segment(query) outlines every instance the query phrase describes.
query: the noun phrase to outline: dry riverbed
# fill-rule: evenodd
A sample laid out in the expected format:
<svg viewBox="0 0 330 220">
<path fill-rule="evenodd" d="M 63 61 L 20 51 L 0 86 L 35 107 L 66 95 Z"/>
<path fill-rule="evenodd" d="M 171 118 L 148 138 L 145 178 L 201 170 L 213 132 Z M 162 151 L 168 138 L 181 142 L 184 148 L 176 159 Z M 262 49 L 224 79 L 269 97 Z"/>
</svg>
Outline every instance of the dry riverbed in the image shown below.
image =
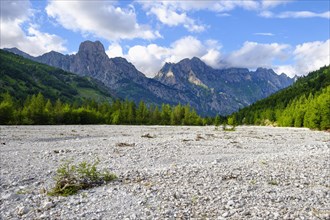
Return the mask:
<svg viewBox="0 0 330 220">
<path fill-rule="evenodd" d="M 259 127 L 239 127 L 233 132 L 217 131 L 212 127 L 119 126 L 0 126 L 0 158 L 1 172 L 0 219 L 193 219 L 330 219 L 330 134 L 306 129 Z M 105 185 L 87 190 L 80 191 L 77 195 L 66 197 L 50 197 L 45 192 L 53 186 L 56 169 L 67 160 L 72 160 L 75 164 L 84 161 L 92 162 L 100 158 L 99 169 L 107 169 L 117 174 L 118 179 Z"/>
</svg>

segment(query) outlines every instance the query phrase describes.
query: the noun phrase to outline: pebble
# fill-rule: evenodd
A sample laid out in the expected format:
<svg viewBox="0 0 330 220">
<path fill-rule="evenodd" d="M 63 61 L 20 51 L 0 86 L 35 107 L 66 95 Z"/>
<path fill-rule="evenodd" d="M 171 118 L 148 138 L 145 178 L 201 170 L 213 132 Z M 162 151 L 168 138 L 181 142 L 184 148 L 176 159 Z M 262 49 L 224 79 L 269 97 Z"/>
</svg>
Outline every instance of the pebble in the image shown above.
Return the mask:
<svg viewBox="0 0 330 220">
<path fill-rule="evenodd" d="M 52 208 L 54 204 L 51 202 L 45 202 L 43 205 L 43 209 L 47 210 L 51 208 L 51 206 Z"/>
<path fill-rule="evenodd" d="M 19 208 L 18 206 L 17 213 L 17 214 L 21 216 L 27 214 L 30 210 L 28 207 L 24 206 L 20 206 Z"/>
</svg>

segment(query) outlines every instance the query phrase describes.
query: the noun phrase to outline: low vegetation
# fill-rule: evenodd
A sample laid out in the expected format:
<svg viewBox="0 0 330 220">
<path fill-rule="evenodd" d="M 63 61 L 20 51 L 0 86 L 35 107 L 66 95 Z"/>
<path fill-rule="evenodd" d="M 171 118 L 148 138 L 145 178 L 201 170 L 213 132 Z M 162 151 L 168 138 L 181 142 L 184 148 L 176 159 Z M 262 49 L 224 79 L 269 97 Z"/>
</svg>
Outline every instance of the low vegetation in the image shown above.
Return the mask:
<svg viewBox="0 0 330 220">
<path fill-rule="evenodd" d="M 96 166 L 100 163 L 98 159 L 95 163 L 82 162 L 77 165 L 72 164 L 71 162 L 67 162 L 61 165 L 57 170 L 57 174 L 55 178 L 55 185 L 48 193 L 48 195 L 53 196 L 67 196 L 76 194 L 80 190 L 86 189 L 102 185 L 117 178 L 116 175 L 111 173 L 107 171 L 98 171 Z"/>
</svg>

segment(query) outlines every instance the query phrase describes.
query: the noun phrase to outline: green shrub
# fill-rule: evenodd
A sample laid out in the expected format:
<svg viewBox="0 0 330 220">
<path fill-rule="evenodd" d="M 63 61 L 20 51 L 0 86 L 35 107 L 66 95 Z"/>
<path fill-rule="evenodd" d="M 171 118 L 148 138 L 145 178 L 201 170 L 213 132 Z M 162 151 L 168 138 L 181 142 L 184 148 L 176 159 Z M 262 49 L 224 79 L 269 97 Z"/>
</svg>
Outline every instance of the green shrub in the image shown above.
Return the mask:
<svg viewBox="0 0 330 220">
<path fill-rule="evenodd" d="M 57 174 L 55 177 L 56 182 L 54 187 L 48 192 L 48 195 L 53 196 L 67 196 L 75 194 L 80 190 L 94 187 L 99 186 L 108 182 L 117 179 L 116 175 L 111 173 L 107 171 L 98 171 L 96 166 L 100 163 L 98 159 L 95 163 L 88 163 L 84 161 L 77 165 L 72 165 L 70 161 L 63 164 L 57 169 Z"/>
</svg>

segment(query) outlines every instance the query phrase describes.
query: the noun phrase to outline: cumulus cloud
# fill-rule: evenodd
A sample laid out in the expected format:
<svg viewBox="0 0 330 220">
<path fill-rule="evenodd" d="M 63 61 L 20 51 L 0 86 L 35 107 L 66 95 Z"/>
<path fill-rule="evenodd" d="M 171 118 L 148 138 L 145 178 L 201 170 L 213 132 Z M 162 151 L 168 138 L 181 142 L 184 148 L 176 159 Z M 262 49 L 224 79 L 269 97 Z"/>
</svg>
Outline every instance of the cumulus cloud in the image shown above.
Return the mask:
<svg viewBox="0 0 330 220">
<path fill-rule="evenodd" d="M 2 21 L 20 20 L 21 21 L 25 20 L 29 17 L 30 11 L 30 6 L 31 6 L 30 2 L 26 0 L 21 0 L 23 1 L 11 1 L 1 2 L 1 17 Z"/>
<path fill-rule="evenodd" d="M 262 44 L 255 42 L 251 42 L 247 41 L 239 50 L 234 51 L 228 55 L 226 57 L 223 61 L 223 67 L 240 67 L 251 68 L 253 69 L 259 67 L 272 67 L 274 60 L 284 60 L 288 58 L 288 49 L 290 49 L 290 45 L 284 44 L 273 43 L 269 44 Z"/>
<path fill-rule="evenodd" d="M 270 44 L 261 44 L 254 42 L 245 42 L 243 46 L 238 50 L 232 52 L 224 57 L 221 61 L 222 67 L 241 67 L 253 69 L 260 67 L 272 68 L 279 74 L 284 73 L 292 77 L 296 75 L 299 76 L 305 75 L 312 71 L 316 70 L 323 66 L 330 64 L 330 39 L 323 41 L 308 42 L 294 46 L 283 44 L 274 43 Z M 290 65 L 280 63 L 286 63 L 289 59 L 291 63 Z"/>
<path fill-rule="evenodd" d="M 227 16 L 230 14 L 224 13 L 239 7 L 248 10 L 255 10 L 261 7 L 261 2 L 257 1 L 249 0 L 238 0 L 236 1 L 138 1 L 143 7 L 147 12 L 147 14 L 156 16 L 156 17 L 161 23 L 171 27 L 181 25 L 191 32 L 201 32 L 207 29 L 209 27 L 205 24 L 201 24 L 187 14 L 190 12 L 205 10 L 220 13 L 219 16 L 223 15 Z"/>
<path fill-rule="evenodd" d="M 86 35 L 91 35 L 104 38 L 111 41 L 113 40 L 138 38 L 147 39 L 154 39 L 160 37 L 160 34 L 156 31 L 151 30 L 150 26 L 138 24 L 134 10 L 130 7 L 126 9 L 118 7 L 115 7 L 114 2 L 110 1 L 61 1 L 51 0 L 46 7 L 46 11 L 49 16 L 53 18 L 60 24 L 67 29 L 80 32 Z"/>
<path fill-rule="evenodd" d="M 138 69 L 149 77 L 153 77 L 158 72 L 165 62 L 169 62 L 176 63 L 186 58 L 198 57 L 208 65 L 214 68 L 222 68 L 237 67 L 255 69 L 259 67 L 272 68 L 278 74 L 284 73 L 291 77 L 305 75 L 310 72 L 316 70 L 325 65 L 329 65 L 330 59 L 330 40 L 322 41 L 308 42 L 294 46 L 286 44 L 273 43 L 267 44 L 263 44 L 255 42 L 245 42 L 240 49 L 226 54 L 221 53 L 222 46 L 215 40 L 201 41 L 192 36 L 186 36 L 174 42 L 168 47 L 163 47 L 156 44 L 150 44 L 146 46 L 138 45 L 129 48 L 128 53 L 122 55 L 135 65 Z M 108 52 L 109 56 L 112 57 L 122 54 L 122 48 L 118 43 L 110 45 Z"/>
<path fill-rule="evenodd" d="M 109 46 L 107 51 L 106 52 L 109 58 L 119 57 L 123 57 L 123 55 L 124 57 L 122 48 L 118 43 L 114 43 Z"/>
<path fill-rule="evenodd" d="M 127 51 L 129 52 L 123 56 L 135 65 L 138 69 L 144 73 L 149 77 L 153 77 L 160 69 L 165 62 L 169 62 L 176 63 L 186 58 L 199 57 L 207 64 L 213 67 L 217 67 L 221 56 L 220 51 L 219 52 L 220 47 L 216 40 L 209 40 L 202 42 L 196 38 L 191 36 L 186 36 L 172 43 L 169 47 L 165 47 L 159 46 L 155 44 L 150 44 L 146 46 L 138 45 L 132 47 Z"/>
<path fill-rule="evenodd" d="M 262 44 L 255 42 L 245 42 L 243 46 L 240 49 L 223 56 L 220 62 L 221 68 L 232 67 L 240 67 L 254 69 L 259 67 L 272 68 L 279 74 L 284 73 L 292 77 L 296 75 L 299 76 L 305 75 L 312 71 L 316 70 L 325 65 L 330 65 L 330 39 L 325 41 L 320 41 L 308 42 L 294 46 L 286 44 L 270 43 L 272 44 Z M 287 63 L 290 59 L 291 65 L 280 63 Z"/>
<path fill-rule="evenodd" d="M 295 74 L 298 75 L 304 75 L 309 72 L 313 71 L 325 65 L 329 65 L 330 63 L 330 39 L 329 39 L 325 41 L 320 41 L 308 42 L 301 44 L 297 45 L 293 53 L 295 62 Z"/>
<path fill-rule="evenodd" d="M 65 41 L 61 38 L 54 34 L 44 33 L 39 30 L 37 25 L 30 23 L 30 17 L 33 16 L 33 10 L 30 8 L 31 6 L 29 1 L 9 1 L 5 3 L 7 4 L 1 3 L 1 31 L 0 35 L 1 39 L 0 46 L 2 48 L 7 48 L 16 47 L 23 51 L 35 56 L 54 50 L 61 52 L 67 51 L 64 45 Z M 28 28 L 23 29 L 23 24 Z"/>
<path fill-rule="evenodd" d="M 273 69 L 277 74 L 281 74 L 283 73 L 291 77 L 295 77 L 293 76 L 297 75 L 295 67 L 292 65 L 276 65 L 278 66 L 274 66 Z"/>
<path fill-rule="evenodd" d="M 269 0 L 246 0 L 224 1 L 189 1 L 191 0 L 183 1 L 160 1 L 152 0 L 148 1 L 140 0 L 136 2 L 141 4 L 148 15 L 153 15 L 163 24 L 171 27 L 180 25 L 184 27 L 191 32 L 202 32 L 208 28 L 208 26 L 197 21 L 187 14 L 191 12 L 200 11 L 202 10 L 207 11 L 211 11 L 216 13 L 220 16 L 229 16 L 229 12 L 237 8 L 241 8 L 246 10 L 261 11 L 261 15 L 265 17 L 271 17 L 273 14 L 267 10 L 292 1 L 293 0 L 281 0 L 277 1 Z"/>
<path fill-rule="evenodd" d="M 172 27 L 173 26 L 183 25 L 188 31 L 193 32 L 201 32 L 205 30 L 206 26 L 199 24 L 193 19 L 187 16 L 186 12 L 179 12 L 173 5 L 166 3 L 167 4 L 162 4 L 162 2 L 158 2 L 158 3 L 151 5 L 148 14 L 152 14 L 156 16 L 160 22 L 164 24 Z"/>
</svg>

